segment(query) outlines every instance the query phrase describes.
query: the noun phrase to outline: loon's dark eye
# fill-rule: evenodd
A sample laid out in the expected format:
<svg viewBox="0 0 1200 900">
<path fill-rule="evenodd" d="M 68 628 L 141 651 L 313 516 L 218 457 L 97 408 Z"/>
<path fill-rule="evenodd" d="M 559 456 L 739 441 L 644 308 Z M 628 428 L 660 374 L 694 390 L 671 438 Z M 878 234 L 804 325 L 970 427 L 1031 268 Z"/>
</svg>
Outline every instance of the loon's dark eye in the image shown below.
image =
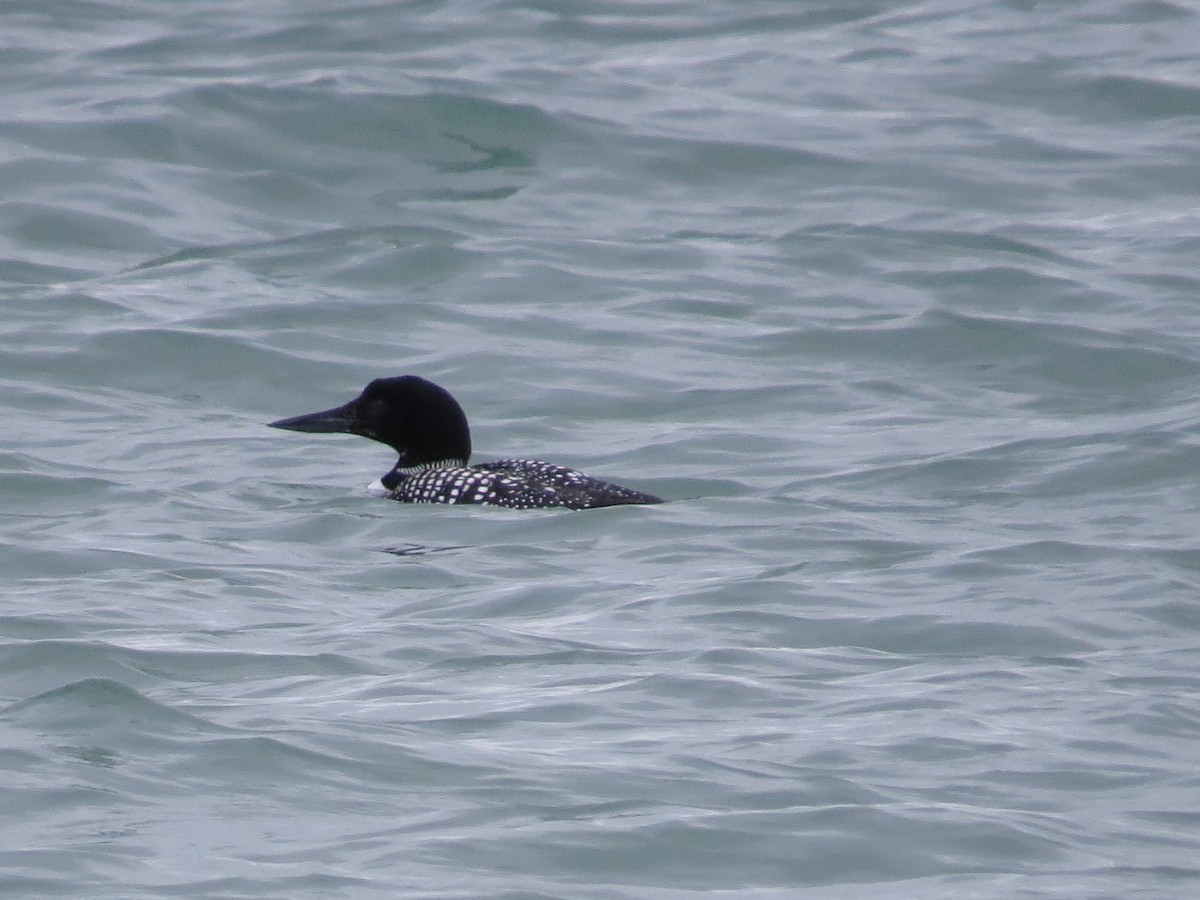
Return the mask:
<svg viewBox="0 0 1200 900">
<path fill-rule="evenodd" d="M 385 401 L 381 400 L 370 400 L 365 403 L 360 414 L 364 418 L 371 420 L 380 420 L 385 416 L 387 409 L 387 405 Z"/>
</svg>

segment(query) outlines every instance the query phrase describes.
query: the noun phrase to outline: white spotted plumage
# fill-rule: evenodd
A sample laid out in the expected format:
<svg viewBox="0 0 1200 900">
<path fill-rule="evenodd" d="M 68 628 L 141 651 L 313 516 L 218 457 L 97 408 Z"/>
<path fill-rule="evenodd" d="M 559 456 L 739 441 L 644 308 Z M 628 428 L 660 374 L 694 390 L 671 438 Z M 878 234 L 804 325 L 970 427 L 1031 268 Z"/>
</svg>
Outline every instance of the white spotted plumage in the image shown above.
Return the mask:
<svg viewBox="0 0 1200 900">
<path fill-rule="evenodd" d="M 414 471 L 396 470 L 400 480 L 389 496 L 402 502 L 489 505 L 519 509 L 557 507 L 581 509 L 597 506 L 653 502 L 654 498 L 637 491 L 612 484 L 569 468 L 536 460 L 506 459 L 469 466 L 453 465 L 446 467 L 426 466 Z"/>
</svg>

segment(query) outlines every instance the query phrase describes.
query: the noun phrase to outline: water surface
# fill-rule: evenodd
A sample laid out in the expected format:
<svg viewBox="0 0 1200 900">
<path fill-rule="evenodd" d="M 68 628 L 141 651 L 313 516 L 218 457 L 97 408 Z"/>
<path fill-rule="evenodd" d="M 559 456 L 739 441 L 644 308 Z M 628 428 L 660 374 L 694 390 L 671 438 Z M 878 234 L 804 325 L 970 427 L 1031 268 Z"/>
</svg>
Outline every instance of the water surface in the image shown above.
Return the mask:
<svg viewBox="0 0 1200 900">
<path fill-rule="evenodd" d="M 506 3 L 325 4 L 321 3 L 9 3 L 0 14 L 0 327 L 5 349 L 0 377 L 0 772 L 0 892 L 13 896 L 672 898 L 715 892 L 745 898 L 1190 897 L 1197 891 L 1198 583 L 1200 108 L 1197 12 L 1181 3 Z M 373 377 L 409 372 L 439 381 L 467 408 L 479 457 L 537 455 L 664 496 L 669 504 L 576 513 L 403 506 L 362 490 L 394 462 L 386 448 L 359 439 L 271 432 L 264 422 L 344 402 Z"/>
</svg>

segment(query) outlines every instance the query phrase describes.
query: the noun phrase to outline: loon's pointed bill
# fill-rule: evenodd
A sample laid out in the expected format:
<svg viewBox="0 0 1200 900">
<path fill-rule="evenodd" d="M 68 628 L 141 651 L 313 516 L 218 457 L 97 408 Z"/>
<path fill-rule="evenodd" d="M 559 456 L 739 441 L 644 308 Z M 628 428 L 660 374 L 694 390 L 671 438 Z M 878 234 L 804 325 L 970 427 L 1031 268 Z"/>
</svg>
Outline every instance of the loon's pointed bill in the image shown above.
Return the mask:
<svg viewBox="0 0 1200 900">
<path fill-rule="evenodd" d="M 472 446 L 465 412 L 448 391 L 418 376 L 411 375 L 373 380 L 357 398 L 340 407 L 270 422 L 271 427 L 312 433 L 353 433 L 385 443 L 400 453 L 396 465 L 380 479 L 390 498 L 405 502 L 492 505 L 514 508 L 562 507 L 575 509 L 664 502 L 658 497 L 608 482 L 569 468 L 535 460 L 511 459 L 468 465 Z"/>
<path fill-rule="evenodd" d="M 301 432 L 318 433 L 345 433 L 362 434 L 354 414 L 353 402 L 339 407 L 282 419 L 269 423 L 270 427 Z"/>
</svg>

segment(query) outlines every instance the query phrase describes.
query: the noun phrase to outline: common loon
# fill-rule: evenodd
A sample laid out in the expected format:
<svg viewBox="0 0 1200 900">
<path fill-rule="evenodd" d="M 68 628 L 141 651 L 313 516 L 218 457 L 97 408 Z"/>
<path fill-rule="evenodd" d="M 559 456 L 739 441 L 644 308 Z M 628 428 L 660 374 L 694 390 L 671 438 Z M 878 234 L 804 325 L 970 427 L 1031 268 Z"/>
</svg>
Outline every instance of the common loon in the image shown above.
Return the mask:
<svg viewBox="0 0 1200 900">
<path fill-rule="evenodd" d="M 471 447 L 467 418 L 458 402 L 443 388 L 419 376 L 407 375 L 373 380 L 357 398 L 340 407 L 271 422 L 270 427 L 306 432 L 358 434 L 387 444 L 400 454 L 397 463 L 380 481 L 392 499 L 414 503 L 479 504 L 521 509 L 557 507 L 580 509 L 629 504 L 654 504 L 663 502 L 660 498 L 604 481 L 569 468 L 535 460 L 511 459 L 468 465 Z"/>
</svg>

